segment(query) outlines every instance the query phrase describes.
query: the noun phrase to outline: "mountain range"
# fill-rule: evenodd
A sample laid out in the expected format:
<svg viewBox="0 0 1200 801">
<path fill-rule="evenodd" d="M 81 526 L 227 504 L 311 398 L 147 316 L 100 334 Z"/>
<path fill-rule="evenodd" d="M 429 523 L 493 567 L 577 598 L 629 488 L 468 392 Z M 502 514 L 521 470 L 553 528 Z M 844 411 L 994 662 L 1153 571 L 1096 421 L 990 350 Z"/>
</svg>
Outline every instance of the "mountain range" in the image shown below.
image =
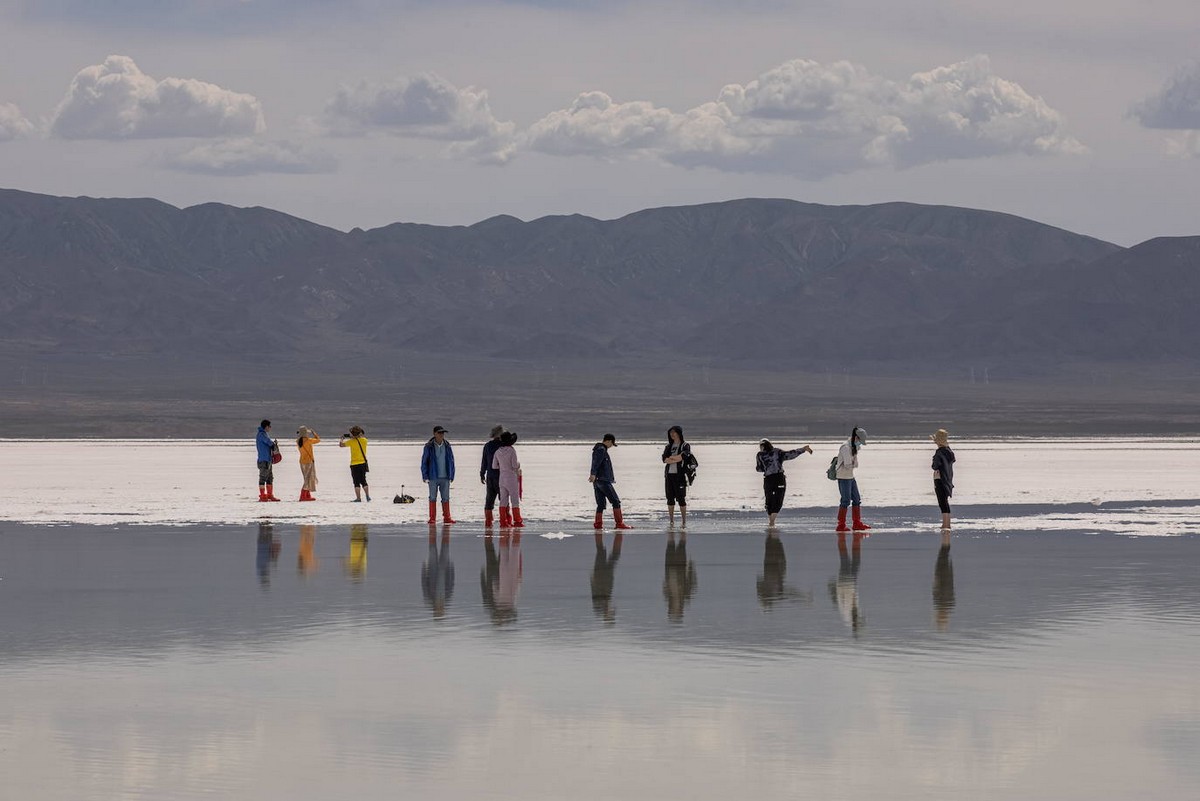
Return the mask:
<svg viewBox="0 0 1200 801">
<path fill-rule="evenodd" d="M 6 356 L 20 358 L 49 354 L 142 354 L 201 361 L 262 351 L 283 359 L 332 360 L 347 352 L 451 354 L 530 361 L 681 358 L 709 363 L 830 369 L 854 365 L 1015 364 L 1124 363 L 1195 357 L 1200 336 L 1195 308 L 1200 290 L 1200 237 L 1153 239 L 1130 249 L 1003 213 L 907 203 L 833 207 L 787 200 L 751 199 L 640 211 L 611 221 L 570 214 L 527 221 L 500 215 L 466 227 L 402 223 L 346 233 L 271 210 L 209 203 L 181 209 L 154 199 L 65 198 L 0 189 L 0 336 Z"/>
</svg>

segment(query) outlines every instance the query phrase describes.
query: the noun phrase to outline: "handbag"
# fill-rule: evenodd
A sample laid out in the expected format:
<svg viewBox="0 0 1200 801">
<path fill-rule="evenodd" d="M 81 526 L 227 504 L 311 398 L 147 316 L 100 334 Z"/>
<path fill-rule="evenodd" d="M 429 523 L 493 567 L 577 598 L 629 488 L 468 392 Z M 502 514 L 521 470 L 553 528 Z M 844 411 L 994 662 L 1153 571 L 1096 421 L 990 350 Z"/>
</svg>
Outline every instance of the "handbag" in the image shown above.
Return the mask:
<svg viewBox="0 0 1200 801">
<path fill-rule="evenodd" d="M 826 475 L 829 480 L 837 480 L 837 465 L 839 457 L 835 456 L 832 459 L 826 472 Z"/>
<path fill-rule="evenodd" d="M 271 451 L 271 464 L 277 464 L 281 462 L 283 457 L 279 449 L 277 441 L 273 441 Z"/>
<path fill-rule="evenodd" d="M 369 464 L 366 458 L 365 448 L 359 440 L 359 437 L 354 437 L 354 441 L 358 442 L 360 448 L 360 452 L 363 456 L 364 460 L 362 464 L 362 468 L 363 472 L 369 472 Z"/>
</svg>

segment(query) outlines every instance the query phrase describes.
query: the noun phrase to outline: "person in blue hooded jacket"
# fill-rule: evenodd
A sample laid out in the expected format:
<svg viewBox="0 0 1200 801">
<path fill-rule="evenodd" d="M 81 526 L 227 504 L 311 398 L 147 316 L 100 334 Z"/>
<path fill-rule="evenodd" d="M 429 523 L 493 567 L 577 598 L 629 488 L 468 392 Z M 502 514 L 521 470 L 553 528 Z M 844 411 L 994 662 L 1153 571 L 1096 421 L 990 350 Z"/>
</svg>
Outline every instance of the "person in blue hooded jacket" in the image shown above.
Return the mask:
<svg viewBox="0 0 1200 801">
<path fill-rule="evenodd" d="M 607 501 L 612 503 L 616 529 L 632 529 L 623 520 L 620 499 L 614 487 L 615 477 L 608 450 L 616 445 L 615 436 L 610 433 L 604 435 L 601 442 L 593 447 L 589 480 L 593 484 L 596 506 L 594 528 L 599 529 L 603 528 L 603 514 Z"/>
<path fill-rule="evenodd" d="M 421 462 L 421 479 L 429 485 L 429 524 L 436 524 L 436 506 L 439 494 L 441 498 L 443 524 L 452 524 L 456 522 L 452 519 L 450 507 L 450 486 L 455 477 L 455 463 L 452 446 L 445 438 L 447 430 L 440 426 L 434 426 L 432 437 L 424 446 Z"/>
<path fill-rule="evenodd" d="M 273 454 L 277 447 L 277 442 L 270 437 L 271 423 L 265 419 L 260 422 L 256 437 L 257 464 L 259 475 L 259 502 L 280 501 L 273 495 Z"/>
</svg>

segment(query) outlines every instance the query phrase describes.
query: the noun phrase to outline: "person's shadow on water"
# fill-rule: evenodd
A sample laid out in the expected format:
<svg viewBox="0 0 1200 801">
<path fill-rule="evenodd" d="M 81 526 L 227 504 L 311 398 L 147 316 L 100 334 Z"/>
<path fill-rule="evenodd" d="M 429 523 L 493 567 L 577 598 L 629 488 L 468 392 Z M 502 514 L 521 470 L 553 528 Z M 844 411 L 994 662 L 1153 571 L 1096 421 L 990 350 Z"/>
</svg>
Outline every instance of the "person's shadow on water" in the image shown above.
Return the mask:
<svg viewBox="0 0 1200 801">
<path fill-rule="evenodd" d="M 695 593 L 698 582 L 694 562 L 688 560 L 687 549 L 687 532 L 680 532 L 677 543 L 675 532 L 671 531 L 668 536 L 665 554 L 663 592 L 667 605 L 668 619 L 673 623 L 682 623 L 685 608 Z"/>
<path fill-rule="evenodd" d="M 623 532 L 619 531 L 614 536 L 611 553 L 606 549 L 602 532 L 598 531 L 595 534 L 595 556 L 590 581 L 593 612 L 607 624 L 615 624 L 616 608 L 612 601 L 615 577 L 615 566 L 620 557 L 623 540 Z"/>
<path fill-rule="evenodd" d="M 834 606 L 839 612 L 844 622 L 854 635 L 858 635 L 865 624 L 865 616 L 861 608 L 857 583 L 861 559 L 861 545 L 863 534 L 855 532 L 853 536 L 851 546 L 848 553 L 845 533 L 838 533 L 837 544 L 839 555 L 839 569 L 836 579 L 831 579 L 828 585 L 829 593 Z"/>
</svg>

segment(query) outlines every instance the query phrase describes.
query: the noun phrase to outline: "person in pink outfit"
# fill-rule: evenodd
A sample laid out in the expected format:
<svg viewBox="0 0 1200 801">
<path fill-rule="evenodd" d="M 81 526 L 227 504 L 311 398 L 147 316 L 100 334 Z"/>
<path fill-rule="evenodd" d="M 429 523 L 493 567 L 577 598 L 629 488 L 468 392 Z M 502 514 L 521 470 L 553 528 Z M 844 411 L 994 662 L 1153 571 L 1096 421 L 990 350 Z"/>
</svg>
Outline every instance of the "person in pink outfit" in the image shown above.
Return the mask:
<svg viewBox="0 0 1200 801">
<path fill-rule="evenodd" d="M 492 467 L 499 470 L 499 483 L 500 523 L 501 527 L 524 527 L 520 509 L 521 481 L 521 466 L 514 446 L 518 436 L 511 432 L 504 432 L 500 439 L 500 446 L 493 457 Z"/>
</svg>

